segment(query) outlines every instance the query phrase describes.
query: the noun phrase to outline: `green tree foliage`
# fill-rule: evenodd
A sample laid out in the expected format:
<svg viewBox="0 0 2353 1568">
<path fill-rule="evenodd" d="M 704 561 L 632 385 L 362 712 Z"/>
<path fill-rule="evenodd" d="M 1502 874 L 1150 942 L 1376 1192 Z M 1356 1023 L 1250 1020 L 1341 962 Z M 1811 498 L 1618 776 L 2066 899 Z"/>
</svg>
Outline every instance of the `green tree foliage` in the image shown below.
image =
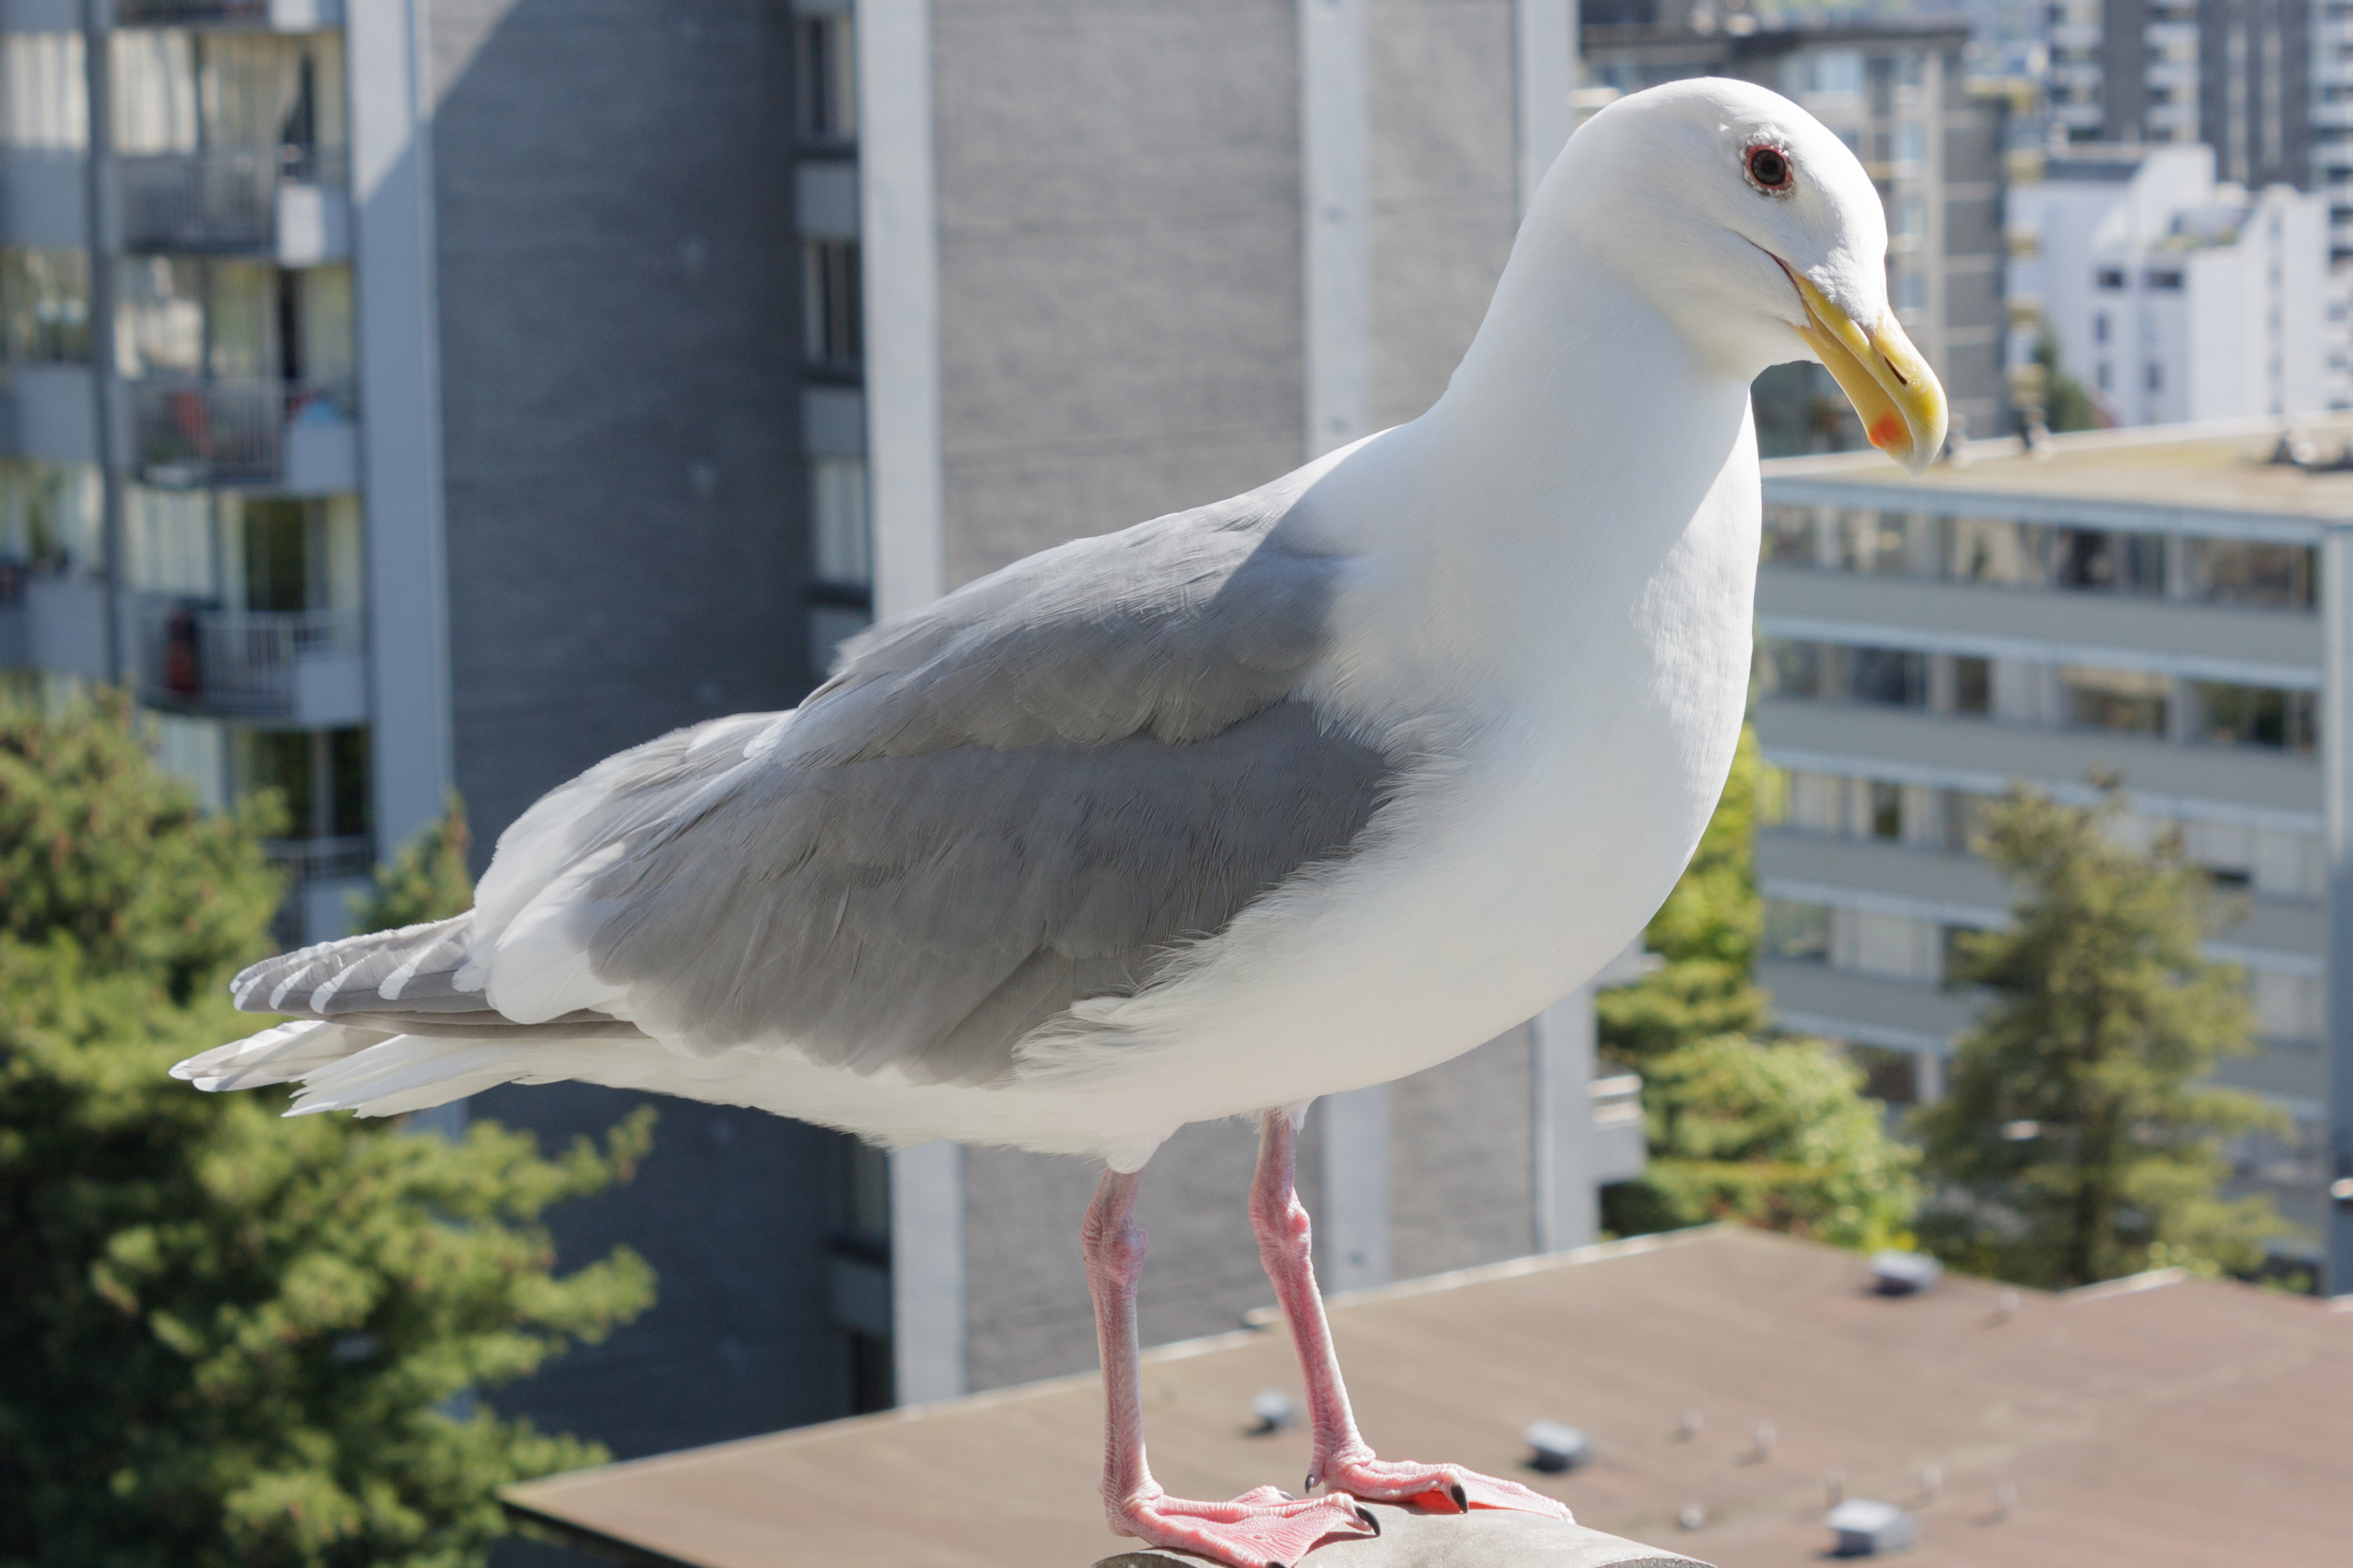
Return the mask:
<svg viewBox="0 0 2353 1568">
<path fill-rule="evenodd" d="M 2200 1085 L 2220 1058 L 2253 1050 L 2253 1023 L 2239 970 L 2205 960 L 2200 946 L 2219 915 L 2206 880 L 2170 841 L 2146 854 L 2120 845 L 2111 829 L 2118 801 L 2075 807 L 2016 790 L 1989 816 L 1987 841 L 1990 856 L 2021 890 L 2010 927 L 1964 941 L 1959 978 L 1991 988 L 1997 999 L 1959 1047 L 1945 1100 L 1917 1116 L 1930 1172 L 1960 1201 L 1939 1205 L 1922 1227 L 1933 1246 L 1961 1267 L 2033 1285 L 2067 1288 L 2169 1263 L 2242 1272 L 2260 1265 L 2265 1239 L 2288 1230 L 2265 1197 L 2226 1202 L 2217 1194 L 2229 1172 L 2217 1138 L 2276 1121 L 2254 1096 Z"/>
<path fill-rule="evenodd" d="M 474 890 L 469 864 L 471 838 L 462 798 L 451 791 L 443 815 L 401 847 L 391 862 L 378 867 L 369 894 L 352 900 L 356 931 L 385 931 L 446 919 L 471 908 Z"/>
<path fill-rule="evenodd" d="M 1727 1035 L 1680 1047 L 1646 1064 L 1644 1099 L 1651 1160 L 1641 1180 L 1610 1190 L 1609 1208 L 1613 1228 L 1624 1233 L 1656 1231 L 1724 1218 L 1865 1250 L 1902 1243 L 1917 1205 L 1916 1152 L 1886 1135 L 1878 1102 L 1862 1097 L 1862 1073 L 1814 1040 L 1762 1043 Z"/>
<path fill-rule="evenodd" d="M 1900 1240 L 1917 1202 L 1914 1152 L 1886 1134 L 1879 1104 L 1860 1095 L 1863 1075 L 1816 1041 L 1761 1042 L 1770 1000 L 1752 978 L 1764 918 L 1754 874 L 1754 839 L 1764 773 L 1753 732 L 1744 732 L 1724 795 L 1692 861 L 1645 933 L 1645 946 L 1664 962 L 1641 982 L 1599 994 L 1599 1040 L 1607 1057 L 1641 1072 L 1651 1163 L 1642 1178 L 1605 1190 L 1604 1222 L 1618 1234 L 1638 1234 L 1726 1218 L 1861 1248 Z"/>
<path fill-rule="evenodd" d="M 624 1177 L 649 1142 L 642 1121 L 546 1161 L 522 1137 L 482 1124 L 458 1145 L 338 1115 L 280 1120 L 282 1091 L 206 1096 L 164 1076 L 170 1062 L 255 1026 L 222 996 L 225 975 L 260 951 L 279 886 L 256 841 L 262 811 L 212 820 L 147 760 L 126 704 L 111 697 L 51 718 L 0 709 L 0 862 L 10 880 L 0 941 L 0 1563 L 12 1568 L 311 1568 L 473 1564 L 502 1526 L 491 1489 L 500 1483 L 596 1459 L 594 1447 L 459 1406 L 454 1395 L 524 1373 L 568 1343 L 598 1337 L 651 1300 L 649 1271 L 625 1250 L 558 1279 L 540 1215 L 547 1205 Z"/>
<path fill-rule="evenodd" d="M 1658 1055 L 1715 1035 L 1758 1033 L 1765 1025 L 1769 998 L 1752 983 L 1753 965 L 1763 926 L 1762 904 L 1755 884 L 1753 848 L 1762 765 L 1753 731 L 1745 728 L 1723 795 L 1693 859 L 1644 933 L 1645 949 L 1664 962 L 1639 983 L 1601 992 L 1596 1001 L 1601 1049 L 1613 1058 L 1640 1068 Z"/>
<path fill-rule="evenodd" d="M 2046 426 L 2055 433 L 2099 428 L 2100 422 L 2094 404 L 2082 384 L 2062 367 L 2058 340 L 2047 331 L 2040 336 L 2033 353 L 2033 362 L 2042 369 L 2044 384 L 2043 405 Z"/>
</svg>

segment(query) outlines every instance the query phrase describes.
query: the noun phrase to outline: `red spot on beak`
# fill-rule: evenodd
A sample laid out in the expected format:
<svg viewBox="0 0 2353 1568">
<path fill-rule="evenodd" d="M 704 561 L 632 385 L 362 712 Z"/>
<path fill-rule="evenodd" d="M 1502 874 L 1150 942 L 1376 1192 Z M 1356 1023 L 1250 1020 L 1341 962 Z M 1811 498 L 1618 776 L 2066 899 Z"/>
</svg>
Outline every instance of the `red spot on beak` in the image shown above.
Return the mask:
<svg viewBox="0 0 2353 1568">
<path fill-rule="evenodd" d="M 1867 436 L 1873 446 L 1883 450 L 1894 448 L 1905 443 L 1906 434 L 1903 422 L 1895 414 L 1885 414 L 1868 427 Z"/>
</svg>

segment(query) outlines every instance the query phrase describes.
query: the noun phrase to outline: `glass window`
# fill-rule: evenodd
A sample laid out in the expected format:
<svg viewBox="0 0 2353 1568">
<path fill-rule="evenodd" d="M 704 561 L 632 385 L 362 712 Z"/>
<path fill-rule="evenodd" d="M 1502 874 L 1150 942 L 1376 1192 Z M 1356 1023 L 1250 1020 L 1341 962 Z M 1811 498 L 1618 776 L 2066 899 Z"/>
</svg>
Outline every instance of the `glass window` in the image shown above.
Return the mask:
<svg viewBox="0 0 2353 1568">
<path fill-rule="evenodd" d="M 1786 961 L 1828 963 L 1830 938 L 1830 910 L 1823 904 L 1767 900 L 1765 905 L 1764 946 L 1767 956 Z"/>
<path fill-rule="evenodd" d="M 797 29 L 799 123 L 802 136 L 812 141 L 831 142 L 850 140 L 856 133 L 855 71 L 851 17 L 846 14 L 801 17 Z"/>
<path fill-rule="evenodd" d="M 812 363 L 839 366 L 854 365 L 863 353 L 859 241 L 847 237 L 813 237 L 805 241 L 806 353 Z"/>
<path fill-rule="evenodd" d="M 2316 549 L 2309 545 L 2200 538 L 2189 541 L 2186 553 L 2189 596 L 2211 603 L 2307 609 L 2315 604 Z"/>
<path fill-rule="evenodd" d="M 1927 694 L 1927 656 L 1914 651 L 1858 647 L 1851 650 L 1849 693 L 1855 701 L 1893 706 L 1925 707 Z"/>
<path fill-rule="evenodd" d="M 1862 1095 L 1890 1106 L 1902 1107 L 1916 1104 L 1918 1098 L 1917 1059 L 1912 1052 L 1852 1043 L 1846 1045 L 1843 1054 L 1863 1075 Z"/>
<path fill-rule="evenodd" d="M 1869 784 L 1870 837 L 1883 839 L 1900 839 L 1903 834 L 1902 787 L 1899 784 L 1873 779 Z"/>
<path fill-rule="evenodd" d="M 2067 528 L 2051 531 L 2051 575 L 2053 586 L 2153 595 L 2161 594 L 2164 587 L 2164 540 L 2160 535 Z"/>
<path fill-rule="evenodd" d="M 1757 665 L 1760 687 L 1765 695 L 1790 698 L 1812 698 L 1821 695 L 1821 645 L 1809 641 L 1769 638 L 1763 641 Z"/>
<path fill-rule="evenodd" d="M 2103 289 L 2120 289 L 2124 287 L 2125 276 L 2122 268 L 2099 268 L 2096 273 L 2096 286 Z"/>
<path fill-rule="evenodd" d="M 2168 678 L 2150 673 L 2062 667 L 2060 677 L 2065 721 L 2069 727 L 2159 735 L 2167 732 L 2172 683 Z"/>
<path fill-rule="evenodd" d="M 821 583 L 864 587 L 871 585 L 872 574 L 866 463 L 860 458 L 819 458 L 811 460 L 815 506 L 813 573 Z"/>
<path fill-rule="evenodd" d="M 2309 753 L 2316 745 L 2315 693 L 2225 683 L 2196 682 L 2192 684 L 2197 738 L 2210 744 L 2254 746 Z"/>
<path fill-rule="evenodd" d="M 1986 820 L 1992 808 L 2000 803 L 1999 797 L 1968 791 L 1951 790 L 1944 792 L 1945 816 L 1945 847 L 1947 852 L 1957 854 L 1976 853 L 1986 826 Z"/>
<path fill-rule="evenodd" d="M 12 362 L 75 363 L 88 358 L 90 279 L 87 252 L 78 250 L 11 247 L 0 253 L 0 349 Z"/>
<path fill-rule="evenodd" d="M 1762 557 L 1765 562 L 1810 566 L 1815 564 L 1818 554 L 1813 513 L 1810 508 L 1775 504 L 1765 507 Z"/>
<path fill-rule="evenodd" d="M 1948 576 L 1957 580 L 2015 586 L 2041 586 L 2043 583 L 2044 530 L 2036 525 L 2020 523 L 2010 520 L 1956 517 L 1946 521 L 1946 570 Z"/>
<path fill-rule="evenodd" d="M 77 32 L 10 32 L 0 35 L 0 144 L 11 149 L 36 152 L 73 153 L 84 149 L 88 139 L 88 104 L 82 35 Z"/>
<path fill-rule="evenodd" d="M 1957 656 L 1954 659 L 1954 711 L 1966 714 L 1989 715 L 1992 708 L 1991 660 L 1969 656 Z"/>
<path fill-rule="evenodd" d="M 0 566 L 49 573 L 96 573 L 103 564 L 102 489 L 96 467 L 52 465 L 27 461 L 0 461 Z"/>
</svg>

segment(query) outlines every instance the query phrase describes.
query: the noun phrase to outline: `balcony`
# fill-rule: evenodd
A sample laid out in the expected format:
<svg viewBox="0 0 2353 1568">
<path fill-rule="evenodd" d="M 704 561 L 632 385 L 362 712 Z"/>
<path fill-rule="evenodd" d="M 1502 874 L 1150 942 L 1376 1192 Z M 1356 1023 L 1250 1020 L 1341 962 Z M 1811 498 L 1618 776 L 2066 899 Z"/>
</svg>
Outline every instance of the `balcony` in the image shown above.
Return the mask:
<svg viewBox="0 0 2353 1568">
<path fill-rule="evenodd" d="M 123 246 L 131 251 L 265 254 L 285 266 L 304 266 L 341 258 L 349 252 L 348 156 L 342 149 L 288 145 L 122 156 L 116 161 Z"/>
<path fill-rule="evenodd" d="M 363 616 L 357 610 L 227 611 L 185 600 L 158 596 L 143 599 L 136 608 L 141 700 L 159 710 L 215 716 L 289 721 L 316 728 L 356 722 L 365 718 Z"/>
<path fill-rule="evenodd" d="M 115 0 L 114 20 L 121 27 L 211 26 L 263 27 L 290 32 L 309 32 L 341 26 L 343 7 L 341 0 Z"/>
<path fill-rule="evenodd" d="M 266 840 L 262 846 L 269 859 L 297 885 L 367 877 L 374 866 L 373 836 L 363 834 L 322 838 Z"/>
<path fill-rule="evenodd" d="M 237 381 L 156 376 L 131 385 L 132 465 L 145 481 L 161 487 L 251 486 L 328 494 L 356 488 L 354 394 L 349 384 L 328 385 L 265 380 Z"/>
</svg>

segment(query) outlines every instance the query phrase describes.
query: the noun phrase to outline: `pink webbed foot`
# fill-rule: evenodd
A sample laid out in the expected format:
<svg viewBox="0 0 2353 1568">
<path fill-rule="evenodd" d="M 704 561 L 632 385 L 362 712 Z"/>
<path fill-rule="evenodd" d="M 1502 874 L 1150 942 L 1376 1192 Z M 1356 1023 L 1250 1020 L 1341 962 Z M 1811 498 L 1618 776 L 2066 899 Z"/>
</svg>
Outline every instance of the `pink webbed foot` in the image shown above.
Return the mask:
<svg viewBox="0 0 2353 1568">
<path fill-rule="evenodd" d="M 1343 1493 L 1369 1501 L 1415 1504 L 1433 1510 L 1464 1512 L 1476 1509 L 1512 1510 L 1572 1521 L 1570 1510 L 1561 1502 L 1512 1481 L 1486 1476 L 1457 1466 L 1381 1460 L 1367 1457 L 1333 1460 L 1317 1479 L 1334 1494 Z"/>
<path fill-rule="evenodd" d="M 1271 1486 L 1258 1488 L 1227 1502 L 1196 1501 L 1169 1497 L 1156 1489 L 1112 1506 L 1112 1526 L 1116 1532 L 1142 1540 L 1145 1544 L 1192 1552 L 1230 1568 L 1292 1568 L 1317 1542 L 1328 1537 L 1377 1535 L 1380 1528 L 1372 1515 L 1345 1498 L 1293 1499 Z"/>
</svg>

